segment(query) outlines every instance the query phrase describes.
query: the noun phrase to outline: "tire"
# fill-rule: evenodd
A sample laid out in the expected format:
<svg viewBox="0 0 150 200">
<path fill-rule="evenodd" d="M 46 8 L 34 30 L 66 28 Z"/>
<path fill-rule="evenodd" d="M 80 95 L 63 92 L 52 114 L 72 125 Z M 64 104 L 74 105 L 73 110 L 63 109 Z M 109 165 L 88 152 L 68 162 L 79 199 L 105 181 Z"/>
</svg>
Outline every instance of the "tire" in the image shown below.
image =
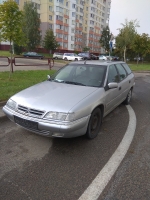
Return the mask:
<svg viewBox="0 0 150 200">
<path fill-rule="evenodd" d="M 77 57 L 76 59 L 75 57 L 75 61 L 78 61 Z"/>
<path fill-rule="evenodd" d="M 67 61 L 68 60 L 66 57 L 63 59 Z"/>
<path fill-rule="evenodd" d="M 127 105 L 129 105 L 131 101 L 132 95 L 132 89 L 130 89 L 125 100 L 124 99 L 124 104 Z"/>
<path fill-rule="evenodd" d="M 102 121 L 102 113 L 100 108 L 96 108 L 92 113 L 90 118 L 87 130 L 86 135 L 88 139 L 94 139 L 98 134 L 99 133 Z"/>
</svg>

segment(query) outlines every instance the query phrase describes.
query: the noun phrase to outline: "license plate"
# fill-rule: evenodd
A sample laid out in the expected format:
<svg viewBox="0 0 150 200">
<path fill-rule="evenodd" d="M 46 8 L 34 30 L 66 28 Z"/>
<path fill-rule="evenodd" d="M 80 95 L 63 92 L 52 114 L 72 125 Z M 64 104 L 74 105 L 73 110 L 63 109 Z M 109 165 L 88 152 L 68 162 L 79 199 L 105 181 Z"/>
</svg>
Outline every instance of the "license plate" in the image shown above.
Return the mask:
<svg viewBox="0 0 150 200">
<path fill-rule="evenodd" d="M 16 123 L 26 128 L 33 129 L 38 129 L 38 124 L 39 123 L 35 122 L 28 120 L 20 118 L 16 116 L 14 116 L 14 119 Z"/>
</svg>

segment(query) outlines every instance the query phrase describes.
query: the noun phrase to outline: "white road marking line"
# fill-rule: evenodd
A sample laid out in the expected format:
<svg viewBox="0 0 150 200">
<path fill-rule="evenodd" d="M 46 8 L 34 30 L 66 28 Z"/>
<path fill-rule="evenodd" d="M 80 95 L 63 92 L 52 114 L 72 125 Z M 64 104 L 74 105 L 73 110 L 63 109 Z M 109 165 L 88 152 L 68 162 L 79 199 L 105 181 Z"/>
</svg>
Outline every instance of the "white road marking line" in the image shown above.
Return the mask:
<svg viewBox="0 0 150 200">
<path fill-rule="evenodd" d="M 100 195 L 103 191 L 106 186 L 116 171 L 121 162 L 126 154 L 133 139 L 136 127 L 136 117 L 134 111 L 131 106 L 128 105 L 127 107 L 129 115 L 129 122 L 127 130 L 121 142 L 116 150 L 112 156 L 100 172 L 92 182 L 89 186 L 84 192 L 79 199 L 80 200 L 97 200 Z"/>
</svg>

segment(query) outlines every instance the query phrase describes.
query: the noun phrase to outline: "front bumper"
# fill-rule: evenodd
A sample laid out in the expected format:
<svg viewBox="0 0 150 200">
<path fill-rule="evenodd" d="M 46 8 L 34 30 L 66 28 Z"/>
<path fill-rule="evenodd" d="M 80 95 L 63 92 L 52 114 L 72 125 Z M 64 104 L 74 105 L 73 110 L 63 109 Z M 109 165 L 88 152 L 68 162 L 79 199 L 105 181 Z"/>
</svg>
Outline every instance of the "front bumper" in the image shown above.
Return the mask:
<svg viewBox="0 0 150 200">
<path fill-rule="evenodd" d="M 59 137 L 68 138 L 80 136 L 85 134 L 87 129 L 90 116 L 87 116 L 72 122 L 67 122 L 53 121 L 47 120 L 40 118 L 36 118 L 27 116 L 10 109 L 6 106 L 4 106 L 3 109 L 3 111 L 9 119 L 22 127 L 37 134 L 49 137 Z M 19 121 L 18 121 L 15 120 L 15 116 L 16 117 L 22 121 L 20 124 Z M 32 122 L 33 124 L 37 124 L 37 128 L 34 127 L 36 126 L 31 126 Z M 23 126 L 23 121 L 26 122 Z M 30 122 L 30 126 L 29 124 Z"/>
</svg>

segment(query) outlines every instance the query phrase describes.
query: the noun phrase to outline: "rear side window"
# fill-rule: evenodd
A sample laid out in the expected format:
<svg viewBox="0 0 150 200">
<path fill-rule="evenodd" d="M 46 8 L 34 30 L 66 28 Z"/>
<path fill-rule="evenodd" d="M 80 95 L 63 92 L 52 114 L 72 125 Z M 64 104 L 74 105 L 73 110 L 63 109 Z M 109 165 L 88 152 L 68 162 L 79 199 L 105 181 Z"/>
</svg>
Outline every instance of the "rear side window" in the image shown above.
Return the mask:
<svg viewBox="0 0 150 200">
<path fill-rule="evenodd" d="M 120 76 L 120 81 L 122 81 L 125 77 L 126 79 L 127 74 L 125 70 L 121 64 L 116 64 L 116 66 Z"/>
<path fill-rule="evenodd" d="M 127 72 L 127 74 L 130 74 L 131 73 L 131 69 L 129 67 L 126 63 L 124 63 L 122 64 L 125 69 Z"/>
</svg>

